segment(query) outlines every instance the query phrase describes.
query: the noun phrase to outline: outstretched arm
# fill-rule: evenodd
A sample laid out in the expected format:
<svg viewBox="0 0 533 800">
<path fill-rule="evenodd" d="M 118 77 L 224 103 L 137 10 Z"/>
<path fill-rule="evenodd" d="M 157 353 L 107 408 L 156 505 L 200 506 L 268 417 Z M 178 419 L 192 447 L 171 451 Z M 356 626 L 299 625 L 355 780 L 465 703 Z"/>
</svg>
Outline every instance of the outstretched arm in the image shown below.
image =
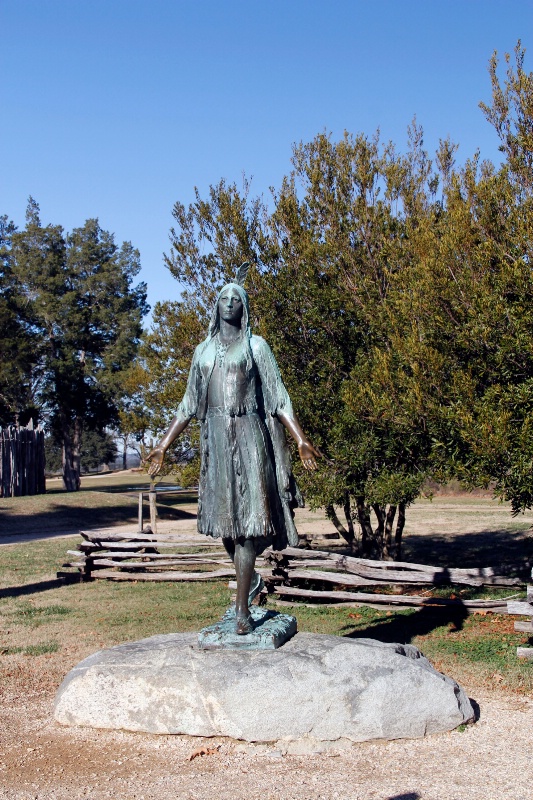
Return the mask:
<svg viewBox="0 0 533 800">
<path fill-rule="evenodd" d="M 306 436 L 293 410 L 291 401 L 282 380 L 277 363 L 269 346 L 261 337 L 252 337 L 252 350 L 259 372 L 267 411 L 276 415 L 297 443 L 300 457 L 305 468 L 313 471 L 317 469 L 316 459 L 322 455 Z"/>
<path fill-rule="evenodd" d="M 175 417 L 172 422 L 169 428 L 162 438 L 158 445 L 150 451 L 143 461 L 152 461 L 148 470 L 150 476 L 155 476 L 161 469 L 166 451 L 179 434 L 183 432 L 188 425 L 191 418 Z"/>
<path fill-rule="evenodd" d="M 317 460 L 321 455 L 320 451 L 314 447 L 303 431 L 297 417 L 293 414 L 289 416 L 284 410 L 278 410 L 276 414 L 282 423 L 286 428 L 297 443 L 299 453 L 303 466 L 307 469 L 313 471 L 317 469 Z"/>
</svg>

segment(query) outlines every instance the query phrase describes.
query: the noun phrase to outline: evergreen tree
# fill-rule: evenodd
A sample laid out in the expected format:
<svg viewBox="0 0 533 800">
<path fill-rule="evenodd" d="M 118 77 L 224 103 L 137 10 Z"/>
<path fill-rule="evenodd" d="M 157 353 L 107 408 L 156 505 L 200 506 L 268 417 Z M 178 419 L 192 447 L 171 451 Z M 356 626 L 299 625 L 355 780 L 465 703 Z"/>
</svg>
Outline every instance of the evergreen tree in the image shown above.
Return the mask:
<svg viewBox="0 0 533 800">
<path fill-rule="evenodd" d="M 361 523 L 361 552 L 391 558 L 394 522 L 397 518 L 395 555 L 399 557 L 406 508 L 419 494 L 426 477 L 459 477 L 467 486 L 493 486 L 517 510 L 533 505 L 533 286 L 531 274 L 533 231 L 533 74 L 523 71 L 524 53 L 520 46 L 503 82 L 498 78 L 496 56 L 491 60 L 492 103 L 481 108 L 500 136 L 505 160 L 499 169 L 475 155 L 460 168 L 455 165 L 457 146 L 444 139 L 432 159 L 424 149 L 422 129 L 414 121 L 409 130 L 409 143 L 405 154 L 376 137 L 346 135 L 337 143 L 324 134 L 294 148 L 292 171 L 272 197 L 271 211 L 260 198 L 251 199 L 249 182 L 241 190 L 222 181 L 188 207 L 176 203 L 168 266 L 185 289 L 180 307 L 166 306 L 149 338 L 152 355 L 144 360 L 146 387 L 163 384 L 165 358 L 179 364 L 179 381 L 174 385 L 180 395 L 191 348 L 221 285 L 233 277 L 237 265 L 246 260 L 255 264 L 248 277 L 255 331 L 270 341 L 301 422 L 328 459 L 317 473 L 299 475 L 311 505 L 323 506 L 347 540 L 354 543 L 354 519 Z M 167 347 L 168 330 L 179 320 L 188 320 L 182 334 L 172 336 L 173 352 Z M 340 521 L 335 508 L 344 507 L 346 523 Z M 372 510 L 377 524 L 369 524 Z"/>
<path fill-rule="evenodd" d="M 3 215 L 0 219 L 0 407 L 0 426 L 14 423 L 17 419 L 22 424 L 26 424 L 32 416 L 36 420 L 35 396 L 39 382 L 39 344 L 28 318 L 26 305 L 20 293 L 13 273 L 12 252 L 11 248 L 13 235 L 17 228 Z"/>
<path fill-rule="evenodd" d="M 123 392 L 122 377 L 134 358 L 140 337 L 142 316 L 147 312 L 145 284 L 131 285 L 140 268 L 139 255 L 129 242 L 117 247 L 112 234 L 102 230 L 94 218 L 65 236 L 60 226 L 41 226 L 38 205 L 30 198 L 26 229 L 12 235 L 12 271 L 28 309 L 32 329 L 42 351 L 43 376 L 38 398 L 42 409 L 46 410 L 51 429 L 63 448 L 63 482 L 68 491 L 78 490 L 80 483 L 80 464 L 83 430 L 99 431 L 118 421 L 118 408 Z"/>
<path fill-rule="evenodd" d="M 80 459 L 81 467 L 84 471 L 92 471 L 97 469 L 102 465 L 107 465 L 115 461 L 118 451 L 116 443 L 112 436 L 108 432 L 95 429 L 85 431 L 83 436 Z"/>
</svg>

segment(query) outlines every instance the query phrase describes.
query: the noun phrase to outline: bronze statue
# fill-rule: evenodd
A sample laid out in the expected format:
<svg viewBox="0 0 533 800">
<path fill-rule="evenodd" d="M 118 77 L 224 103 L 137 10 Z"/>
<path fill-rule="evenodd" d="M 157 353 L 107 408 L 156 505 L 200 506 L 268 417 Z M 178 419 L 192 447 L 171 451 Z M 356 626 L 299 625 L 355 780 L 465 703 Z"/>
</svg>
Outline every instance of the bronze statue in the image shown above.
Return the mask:
<svg viewBox="0 0 533 800">
<path fill-rule="evenodd" d="M 264 584 L 254 568 L 256 558 L 268 545 L 278 549 L 298 544 L 293 508 L 304 505 L 292 472 L 283 425 L 297 442 L 300 457 L 305 468 L 315 470 L 320 453 L 304 434 L 294 412 L 272 351 L 263 338 L 251 334 L 248 296 L 243 287 L 248 265 L 242 265 L 235 283 L 228 283 L 220 292 L 212 315 L 207 337 L 195 350 L 185 394 L 174 419 L 160 442 L 146 457 L 152 462 L 148 473 L 153 476 L 160 470 L 166 450 L 194 416 L 201 422 L 201 468 L 199 484 L 198 532 L 221 539 L 235 566 L 237 582 L 236 611 L 236 633 L 248 634 L 253 627 L 248 606 Z"/>
</svg>

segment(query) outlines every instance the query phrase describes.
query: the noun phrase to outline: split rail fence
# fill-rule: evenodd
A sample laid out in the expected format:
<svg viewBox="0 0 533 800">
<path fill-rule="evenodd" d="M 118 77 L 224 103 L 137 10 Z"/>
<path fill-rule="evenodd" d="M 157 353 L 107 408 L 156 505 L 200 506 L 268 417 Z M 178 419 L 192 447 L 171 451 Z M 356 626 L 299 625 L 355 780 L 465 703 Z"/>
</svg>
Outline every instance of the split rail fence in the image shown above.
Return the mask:
<svg viewBox="0 0 533 800">
<path fill-rule="evenodd" d="M 321 550 L 288 547 L 282 551 L 267 550 L 258 558 L 256 568 L 267 584 L 258 602 L 264 602 L 267 594 L 282 604 L 290 600 L 308 604 L 361 605 L 399 607 L 461 607 L 465 609 L 484 609 L 499 613 L 507 613 L 507 598 L 488 600 L 479 599 L 467 600 L 429 596 L 433 588 L 447 586 L 520 588 L 524 585 L 519 579 L 496 574 L 492 568 L 445 568 L 405 562 L 385 562 L 358 558 Z M 198 535 L 152 533 L 152 527 L 142 528 L 142 498 L 140 498 L 140 523 L 138 532 L 102 531 L 81 531 L 82 540 L 78 549 L 68 551 L 69 560 L 64 566 L 78 571 L 81 580 L 105 579 L 119 581 L 203 581 L 230 578 L 229 587 L 235 589 L 234 568 L 221 542 Z M 423 587 L 417 594 L 400 593 L 407 587 Z M 151 520 L 155 523 L 155 500 L 151 506 Z M 398 587 L 398 593 L 391 595 L 389 587 Z"/>
<path fill-rule="evenodd" d="M 507 610 L 510 615 L 523 615 L 531 617 L 529 621 L 516 621 L 514 624 L 515 631 L 529 634 L 531 640 L 533 636 L 533 585 L 528 585 L 527 590 L 527 597 L 526 601 L 520 601 L 512 600 L 507 603 Z M 517 657 L 533 661 L 533 646 L 521 646 L 517 647 Z"/>
<path fill-rule="evenodd" d="M 8 426 L 0 431 L 0 497 L 10 497 L 41 494 L 46 492 L 45 469 L 44 433 L 40 427 L 34 429 L 31 423 L 28 427 Z"/>
</svg>

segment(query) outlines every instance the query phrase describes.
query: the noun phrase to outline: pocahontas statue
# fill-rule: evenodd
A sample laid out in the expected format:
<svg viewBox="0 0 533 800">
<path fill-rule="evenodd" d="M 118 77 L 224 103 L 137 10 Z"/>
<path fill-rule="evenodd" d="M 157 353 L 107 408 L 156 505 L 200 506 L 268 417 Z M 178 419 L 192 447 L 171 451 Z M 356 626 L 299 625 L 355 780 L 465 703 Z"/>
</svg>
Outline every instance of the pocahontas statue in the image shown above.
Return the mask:
<svg viewBox="0 0 533 800">
<path fill-rule="evenodd" d="M 240 268 L 235 282 L 227 284 L 220 292 L 210 322 L 207 338 L 196 347 L 190 370 L 186 391 L 171 425 L 159 443 L 146 457 L 151 461 L 149 472 L 153 477 L 160 469 L 167 449 L 194 416 L 201 423 L 201 467 L 199 485 L 198 532 L 221 539 L 235 566 L 237 582 L 235 629 L 237 634 L 248 634 L 253 627 L 248 605 L 263 586 L 260 575 L 254 570 L 256 557 L 269 545 L 277 549 L 298 545 L 293 509 L 304 504 L 292 473 L 284 426 L 297 442 L 300 457 L 306 469 L 316 470 L 319 452 L 304 434 L 294 412 L 272 351 L 264 339 L 251 333 L 249 318 L 249 300 L 243 285 L 249 266 L 245 264 Z"/>
</svg>

